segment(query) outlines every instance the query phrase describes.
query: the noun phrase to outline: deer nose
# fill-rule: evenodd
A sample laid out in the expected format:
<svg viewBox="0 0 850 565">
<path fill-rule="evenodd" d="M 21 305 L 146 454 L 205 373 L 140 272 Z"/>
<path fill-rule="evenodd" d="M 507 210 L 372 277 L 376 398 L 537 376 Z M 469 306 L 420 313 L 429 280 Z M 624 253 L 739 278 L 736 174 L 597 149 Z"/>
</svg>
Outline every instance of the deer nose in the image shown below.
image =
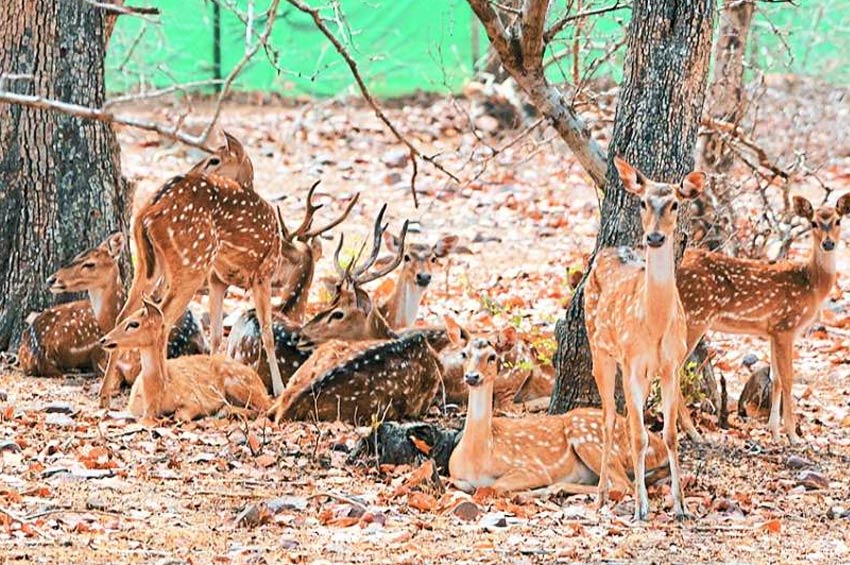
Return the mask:
<svg viewBox="0 0 850 565">
<path fill-rule="evenodd" d="M 97 341 L 104 350 L 109 350 L 113 349 L 117 347 L 116 343 L 109 340 L 104 336 Z"/>
<path fill-rule="evenodd" d="M 481 377 L 480 373 L 476 372 L 465 372 L 464 379 L 467 384 L 471 386 L 477 386 L 481 381 Z"/>
<path fill-rule="evenodd" d="M 666 240 L 666 236 L 658 232 L 651 232 L 646 235 L 646 242 L 648 246 L 655 248 L 661 247 Z"/>
<path fill-rule="evenodd" d="M 311 351 L 314 347 L 314 343 L 308 338 L 304 336 L 300 336 L 297 340 L 296 346 L 295 346 L 297 350 L 304 352 L 305 351 Z"/>
<path fill-rule="evenodd" d="M 416 278 L 416 282 L 418 285 L 423 287 L 428 286 L 431 281 L 431 274 L 427 273 L 417 273 Z"/>
<path fill-rule="evenodd" d="M 46 283 L 48 286 L 52 286 L 57 283 L 57 279 L 55 275 L 51 275 L 46 281 Z"/>
<path fill-rule="evenodd" d="M 834 250 L 835 246 L 835 241 L 834 241 L 830 239 L 825 239 L 822 243 L 822 248 L 826 251 L 830 251 Z"/>
</svg>

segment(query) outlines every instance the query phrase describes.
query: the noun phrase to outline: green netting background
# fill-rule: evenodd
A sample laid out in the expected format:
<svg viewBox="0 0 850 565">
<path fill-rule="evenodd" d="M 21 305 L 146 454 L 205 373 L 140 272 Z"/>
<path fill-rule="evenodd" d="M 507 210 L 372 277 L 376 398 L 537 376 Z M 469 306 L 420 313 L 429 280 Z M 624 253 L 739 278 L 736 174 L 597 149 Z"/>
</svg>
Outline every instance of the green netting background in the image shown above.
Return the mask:
<svg viewBox="0 0 850 565">
<path fill-rule="evenodd" d="M 464 0 L 340 0 L 341 18 L 328 9 L 323 12 L 330 20 L 331 29 L 348 45 L 373 93 L 385 97 L 405 95 L 418 91 L 435 92 L 458 91 L 474 71 L 476 51 L 480 59 L 486 52 L 486 38 Z M 119 17 L 107 61 L 107 82 L 110 92 L 125 92 L 213 78 L 213 6 L 209 0 L 163 0 L 148 3 L 161 9 L 158 25 L 133 17 Z M 850 0 L 800 0 L 798 5 L 759 3 L 750 43 L 752 66 L 775 72 L 815 75 L 838 84 L 850 84 L 850 68 L 841 58 L 850 51 Z M 302 95 L 331 96 L 353 89 L 353 80 L 346 65 L 307 17 L 282 1 L 271 42 L 279 57 L 275 66 L 261 50 L 234 85 L 239 90 L 273 92 L 286 96 Z M 596 65 L 608 45 L 622 38 L 630 13 L 629 9 L 592 18 L 583 35 L 588 39 L 581 57 L 582 70 L 593 69 L 596 77 L 609 76 L 618 81 L 622 52 L 606 64 Z M 245 51 L 245 26 L 226 8 L 221 11 L 222 74 L 226 76 Z M 553 79 L 572 73 L 569 55 L 548 68 Z M 549 57 L 569 48 L 573 30 L 568 27 L 562 34 L 563 40 L 550 46 Z M 249 0 L 221 0 L 247 12 Z M 268 5 L 268 0 L 252 2 L 254 13 L 262 14 Z M 559 14 L 565 2 L 555 0 L 550 14 Z M 260 32 L 265 21 L 256 20 L 253 27 Z"/>
</svg>

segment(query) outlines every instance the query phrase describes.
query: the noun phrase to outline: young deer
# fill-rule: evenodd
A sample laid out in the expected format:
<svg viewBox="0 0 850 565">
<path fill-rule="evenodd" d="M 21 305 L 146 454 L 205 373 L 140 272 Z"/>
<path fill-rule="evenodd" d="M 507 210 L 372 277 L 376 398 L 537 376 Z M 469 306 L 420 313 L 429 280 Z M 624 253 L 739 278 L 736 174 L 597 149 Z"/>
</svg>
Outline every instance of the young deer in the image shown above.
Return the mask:
<svg viewBox="0 0 850 565">
<path fill-rule="evenodd" d="M 285 391 L 275 402 L 269 412 L 275 421 L 300 419 L 341 420 L 357 423 L 370 421 L 373 417 L 393 419 L 419 415 L 425 411 L 438 391 L 440 380 L 439 363 L 425 332 L 412 332 L 400 337 L 395 334 L 360 286 L 387 274 L 401 263 L 400 252 L 391 264 L 376 271 L 369 271 L 376 259 L 380 244 L 382 208 L 376 227 L 372 253 L 364 265 L 342 269 L 339 263 L 339 252 L 342 246 L 342 237 L 334 257 L 335 266 L 341 273 L 335 298 L 330 307 L 317 315 L 300 330 L 301 348 L 315 348 L 311 356 L 293 375 Z M 400 238 L 403 242 L 407 229 L 406 222 Z"/>
<path fill-rule="evenodd" d="M 464 378 L 469 390 L 468 410 L 462 436 L 449 461 L 450 476 L 458 487 L 469 491 L 481 487 L 491 487 L 498 493 L 542 489 L 559 490 L 579 494 L 596 492 L 598 478 L 602 475 L 603 427 L 602 411 L 595 409 L 580 409 L 561 415 L 528 416 L 520 418 L 493 417 L 494 388 L 498 375 L 496 350 L 489 342 L 476 338 L 464 349 Z M 610 475 L 617 491 L 628 492 L 633 467 L 629 455 L 629 441 L 624 418 L 617 416 L 610 463 Z M 644 478 L 655 480 L 667 475 L 667 450 L 660 438 L 650 433 L 647 452 L 648 470 Z"/>
<path fill-rule="evenodd" d="M 674 510 L 679 518 L 686 516 L 680 485 L 676 428 L 677 409 L 680 396 L 678 371 L 687 354 L 687 328 L 685 315 L 676 287 L 675 260 L 675 235 L 680 201 L 696 197 L 703 188 L 704 174 L 691 171 L 678 186 L 651 181 L 618 156 L 614 161 L 625 189 L 640 198 L 641 218 L 647 247 L 644 261 L 630 248 L 604 249 L 599 252 L 587 281 L 585 296 L 585 318 L 593 361 L 593 374 L 601 395 L 604 418 L 604 448 L 599 490 L 599 504 L 604 504 L 608 491 L 608 480 L 615 416 L 614 391 L 617 366 L 621 367 L 630 424 L 636 499 L 635 519 L 645 520 L 650 510 L 644 478 L 648 438 L 644 420 L 644 406 L 650 382 L 656 374 L 660 377 L 664 418 L 663 438 L 668 451 Z"/>
<path fill-rule="evenodd" d="M 195 355 L 166 360 L 164 355 L 165 339 L 165 317 L 157 304 L 144 299 L 142 308 L 132 314 L 101 339 L 99 343 L 107 351 L 136 349 L 140 352 L 142 369 L 131 390 L 128 408 L 134 415 L 150 419 L 173 414 L 176 419 L 186 421 L 215 413 L 225 407 L 243 408 L 255 412 L 265 412 L 271 403 L 264 385 L 254 370 L 220 355 Z M 156 398 L 157 412 L 152 413 L 147 410 L 151 397 Z"/>
<path fill-rule="evenodd" d="M 134 235 L 138 256 L 134 280 L 127 303 L 119 316 L 119 321 L 140 307 L 142 294 L 156 294 L 161 297 L 165 326 L 172 327 L 204 280 L 208 278 L 210 286 L 210 313 L 212 329 L 211 350 L 216 352 L 222 337 L 222 309 L 224 293 L 229 285 L 250 289 L 261 325 L 263 346 L 270 359 L 274 354 L 274 343 L 271 328 L 271 283 L 281 261 L 281 235 L 273 207 L 254 192 L 252 162 L 237 140 L 225 132 L 226 144 L 185 176 L 175 178 L 165 184 L 137 216 L 134 223 Z M 101 393 L 101 404 L 107 406 L 116 386 L 115 356 L 111 356 Z M 284 388 L 276 363 L 271 365 L 273 389 L 278 395 Z M 158 398 L 146 395 L 145 415 L 159 413 Z M 162 383 L 151 385 L 150 390 L 162 390 Z"/>
<path fill-rule="evenodd" d="M 314 213 L 323 206 L 314 204 L 312 198 L 318 182 L 308 191 L 305 217 L 300 226 L 290 233 L 287 229 L 281 216 L 279 220 L 283 233 L 282 246 L 285 268 L 281 269 L 284 301 L 273 314 L 273 332 L 275 344 L 275 357 L 282 380 L 286 382 L 299 366 L 308 358 L 310 354 L 297 349 L 298 337 L 297 332 L 303 320 L 317 261 L 322 253 L 319 237 L 344 221 L 359 198 L 359 193 L 352 198 L 341 215 L 329 223 L 317 228 L 312 228 Z M 227 342 L 227 353 L 229 357 L 255 368 L 272 391 L 271 375 L 267 356 L 262 354 L 260 325 L 255 309 L 243 313 L 232 327 Z"/>
<path fill-rule="evenodd" d="M 407 243 L 402 250 L 399 240 L 393 234 L 386 234 L 384 238 L 389 249 L 395 254 L 403 252 L 403 264 L 397 278 L 393 292 L 379 307 L 382 314 L 393 329 L 402 329 L 410 326 L 415 322 L 420 305 L 440 259 L 448 255 L 458 243 L 458 236 L 443 236 L 432 246 L 416 243 Z"/>
<path fill-rule="evenodd" d="M 839 198 L 835 207 L 823 206 L 815 210 L 808 200 L 796 195 L 793 200 L 795 213 L 811 222 L 812 232 L 812 250 L 807 263 L 786 262 L 774 263 L 736 258 L 701 250 L 688 250 L 685 254 L 679 272 L 678 289 L 688 318 L 687 347 L 691 350 L 707 330 L 738 334 L 751 334 L 768 338 L 771 348 L 771 407 L 769 425 L 774 442 L 780 439 L 780 403 L 785 430 L 792 445 L 801 442 L 796 430 L 794 399 L 792 394 L 794 341 L 817 317 L 824 302 L 835 285 L 837 276 L 835 247 L 840 240 L 840 223 L 842 218 L 850 213 L 850 193 Z"/>
</svg>

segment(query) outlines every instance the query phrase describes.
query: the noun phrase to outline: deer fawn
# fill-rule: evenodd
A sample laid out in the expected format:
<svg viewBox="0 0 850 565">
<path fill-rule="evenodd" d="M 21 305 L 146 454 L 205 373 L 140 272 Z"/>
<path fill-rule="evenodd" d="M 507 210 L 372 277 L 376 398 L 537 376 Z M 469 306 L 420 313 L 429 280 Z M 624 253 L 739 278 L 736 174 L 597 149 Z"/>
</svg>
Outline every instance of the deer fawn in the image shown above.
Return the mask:
<svg viewBox="0 0 850 565">
<path fill-rule="evenodd" d="M 400 251 L 390 264 L 375 271 L 369 271 L 377 257 L 382 233 L 386 226 L 380 226 L 385 206 L 376 223 L 372 253 L 364 264 L 343 269 L 338 261 L 343 238 L 333 258 L 340 276 L 335 297 L 329 308 L 319 313 L 300 330 L 300 347 L 315 348 L 311 356 L 293 375 L 283 394 L 277 398 L 269 412 L 275 421 L 300 419 L 341 420 L 357 423 L 375 418 L 401 418 L 422 414 L 436 395 L 440 381 L 439 363 L 425 333 L 411 332 L 401 337 L 394 333 L 361 286 L 390 272 L 402 262 Z M 406 222 L 400 240 L 404 240 L 407 229 Z"/>
<path fill-rule="evenodd" d="M 138 254 L 138 262 L 128 301 L 119 316 L 119 321 L 139 308 L 143 294 L 156 294 L 160 297 L 165 326 L 170 329 L 205 279 L 209 279 L 212 334 L 211 349 L 216 352 L 222 336 L 222 304 L 227 285 L 250 289 L 262 328 L 263 345 L 269 359 L 274 355 L 270 304 L 271 282 L 279 267 L 281 256 L 281 235 L 273 207 L 257 195 L 253 188 L 253 169 L 250 158 L 236 139 L 225 133 L 226 144 L 186 175 L 169 180 L 139 213 L 134 221 L 134 238 Z M 101 392 L 101 404 L 107 405 L 116 385 L 114 365 L 118 360 L 112 355 Z M 158 398 L 145 395 L 145 415 L 160 413 Z M 276 364 L 271 364 L 271 373 L 274 392 L 279 394 L 284 387 Z M 163 390 L 162 382 L 149 386 L 150 391 Z M 158 378 L 158 373 L 151 372 L 152 378 Z"/>
<path fill-rule="evenodd" d="M 141 357 L 142 372 L 131 390 L 128 408 L 135 415 L 151 419 L 172 414 L 176 419 L 186 421 L 215 413 L 224 407 L 244 408 L 250 411 L 265 412 L 271 403 L 262 380 L 252 369 L 220 355 L 193 355 L 166 361 L 164 354 L 165 342 L 165 318 L 158 305 L 143 298 L 143 308 L 131 314 L 98 342 L 107 351 L 137 349 Z M 157 412 L 152 413 L 147 410 L 151 397 L 156 398 Z"/>
<path fill-rule="evenodd" d="M 520 418 L 493 417 L 494 388 L 498 375 L 496 349 L 487 341 L 475 337 L 464 350 L 464 378 L 469 390 L 468 410 L 462 436 L 449 461 L 450 476 L 458 487 L 469 491 L 481 487 L 491 487 L 498 493 L 549 488 L 579 494 L 589 494 L 597 490 L 596 483 L 602 472 L 602 444 L 603 424 L 602 411 L 595 409 L 580 409 L 561 415 L 528 416 Z M 632 465 L 629 459 L 629 447 L 624 418 L 617 416 L 615 434 L 612 447 L 614 457 L 609 460 L 611 476 L 616 488 L 624 492 L 629 488 Z M 647 455 L 649 469 L 645 477 L 656 481 L 667 474 L 667 450 L 660 438 L 650 433 Z"/>
<path fill-rule="evenodd" d="M 430 283 L 435 269 L 438 265 L 440 259 L 448 255 L 458 243 L 458 237 L 453 235 L 441 237 L 433 246 L 416 243 L 407 243 L 401 250 L 399 240 L 392 234 L 386 234 L 384 238 L 388 247 L 394 254 L 403 253 L 403 262 L 393 291 L 386 301 L 379 306 L 380 311 L 392 328 L 401 329 L 410 326 L 415 322 L 419 306 Z"/>
<path fill-rule="evenodd" d="M 691 350 L 708 329 L 737 334 L 751 334 L 768 338 L 771 348 L 771 406 L 769 425 L 774 442 L 780 439 L 780 403 L 785 430 L 792 445 L 801 442 L 796 430 L 794 399 L 792 394 L 794 341 L 816 319 L 824 302 L 835 285 L 837 277 L 835 246 L 840 240 L 840 222 L 850 211 L 850 193 L 839 198 L 835 207 L 823 206 L 815 210 L 808 200 L 796 195 L 793 200 L 795 213 L 812 223 L 812 249 L 808 263 L 783 262 L 772 264 L 761 261 L 741 259 L 701 250 L 690 250 L 685 254 L 679 272 L 679 292 L 688 317 L 687 345 Z"/>
<path fill-rule="evenodd" d="M 675 235 L 680 201 L 693 198 L 703 190 L 704 174 L 691 171 L 679 185 L 653 182 L 622 159 L 615 157 L 614 162 L 626 190 L 640 198 L 641 217 L 646 243 L 645 262 L 630 248 L 603 249 L 598 254 L 587 281 L 585 296 L 586 325 L 593 361 L 593 373 L 602 399 L 604 448 L 599 486 L 599 504 L 604 504 L 608 491 L 608 478 L 615 418 L 614 389 L 617 366 L 621 366 L 630 424 L 636 500 L 635 519 L 645 520 L 648 516 L 649 504 L 644 477 L 648 438 L 644 420 L 644 406 L 651 378 L 660 375 L 664 418 L 663 438 L 667 447 L 675 512 L 680 519 L 686 515 L 680 484 L 676 427 L 677 409 L 680 395 L 678 371 L 687 354 L 687 328 L 685 315 L 676 287 L 675 260 Z"/>
<path fill-rule="evenodd" d="M 282 380 L 286 381 L 308 357 L 310 353 L 297 349 L 298 338 L 297 331 L 302 323 L 317 262 L 322 253 L 319 237 L 344 221 L 359 198 L 359 193 L 352 198 L 341 215 L 329 223 L 314 229 L 312 225 L 315 212 L 323 206 L 312 203 L 313 195 L 318 182 L 308 191 L 305 217 L 300 226 L 292 232 L 287 231 L 282 216 L 279 220 L 283 233 L 282 252 L 286 267 L 282 269 L 284 302 L 273 314 L 273 332 L 275 344 L 275 357 Z M 231 329 L 227 343 L 227 355 L 237 360 L 255 368 L 271 391 L 271 375 L 267 357 L 261 354 L 261 328 L 254 309 L 242 314 Z"/>
</svg>

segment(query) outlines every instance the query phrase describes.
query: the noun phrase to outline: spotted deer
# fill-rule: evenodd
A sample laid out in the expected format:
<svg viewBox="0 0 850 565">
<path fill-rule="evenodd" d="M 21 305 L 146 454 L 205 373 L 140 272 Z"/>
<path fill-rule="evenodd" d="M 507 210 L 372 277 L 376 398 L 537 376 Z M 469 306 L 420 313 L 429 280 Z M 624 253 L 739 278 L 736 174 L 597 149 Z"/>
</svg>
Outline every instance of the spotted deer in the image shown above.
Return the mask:
<svg viewBox="0 0 850 565">
<path fill-rule="evenodd" d="M 837 280 L 836 247 L 840 239 L 840 223 L 842 218 L 850 213 L 850 193 L 838 198 L 836 206 L 821 206 L 816 211 L 808 200 L 797 195 L 793 199 L 795 213 L 811 223 L 812 249 L 807 263 L 786 261 L 771 264 L 763 261 L 734 258 L 717 253 L 694 249 L 686 252 L 679 270 L 678 290 L 688 318 L 687 347 L 693 349 L 705 332 L 711 330 L 735 334 L 753 334 L 770 340 L 771 358 L 771 404 L 769 427 L 774 441 L 780 441 L 780 419 L 792 445 L 799 444 L 801 440 L 796 430 L 795 405 L 792 393 L 794 343 L 798 336 L 815 321 Z"/>
<path fill-rule="evenodd" d="M 468 389 L 468 408 L 462 436 L 449 461 L 449 470 L 452 481 L 461 489 L 469 491 L 483 487 L 493 488 L 498 494 L 515 491 L 534 491 L 538 494 L 555 491 L 585 494 L 596 492 L 603 461 L 603 413 L 597 409 L 578 409 L 562 415 L 529 416 L 514 418 L 493 416 L 494 391 L 498 377 L 498 354 L 493 344 L 475 337 L 463 350 L 464 379 Z M 616 416 L 612 449 L 613 457 L 609 460 L 611 480 L 618 491 L 627 492 L 633 475 L 628 436 L 624 417 Z M 646 479 L 656 480 L 668 476 L 667 451 L 663 441 L 653 433 L 648 438 Z"/>
<path fill-rule="evenodd" d="M 173 414 L 177 420 L 189 421 L 200 417 L 214 414 L 223 408 L 238 412 L 244 409 L 249 413 L 265 412 L 271 403 L 262 380 L 252 369 L 221 355 L 195 355 L 165 360 L 165 317 L 158 304 L 143 298 L 142 308 L 130 315 L 98 341 L 106 351 L 137 350 L 141 358 L 141 374 L 131 390 L 127 408 L 135 415 L 149 420 Z M 153 404 L 157 406 L 156 412 L 150 412 L 147 407 Z M 149 401 L 152 396 L 156 402 Z"/>
<path fill-rule="evenodd" d="M 390 272 L 401 262 L 401 253 L 387 266 L 370 272 L 378 253 L 382 232 L 387 226 L 381 226 L 382 210 L 377 223 L 372 252 L 364 264 L 343 269 L 338 260 L 343 238 L 333 258 L 340 277 L 335 298 L 327 309 L 319 313 L 300 330 L 300 347 L 313 349 L 312 355 L 293 375 L 283 394 L 276 399 L 268 414 L 276 421 L 316 419 L 368 423 L 374 418 L 396 419 L 419 415 L 425 411 L 438 391 L 440 380 L 439 362 L 425 332 L 409 332 L 401 337 L 393 331 L 361 286 Z M 399 239 L 404 240 L 407 229 L 406 222 Z"/>
<path fill-rule="evenodd" d="M 221 341 L 223 297 L 228 286 L 250 289 L 262 330 L 263 347 L 270 358 L 275 354 L 271 326 L 271 284 L 281 262 L 281 235 L 274 208 L 253 190 L 253 169 L 251 160 L 238 140 L 225 133 L 225 144 L 186 175 L 173 178 L 163 186 L 138 214 L 134 222 L 133 233 L 138 255 L 134 279 L 127 302 L 119 315 L 119 321 L 138 309 L 144 294 L 159 296 L 166 327 L 171 328 L 206 278 L 210 281 L 211 351 L 216 352 Z M 101 392 L 101 405 L 107 405 L 116 387 L 115 365 L 118 356 L 111 356 Z M 273 391 L 278 395 L 284 388 L 276 363 L 271 365 Z M 145 395 L 145 415 L 159 413 L 159 398 Z M 149 390 L 163 390 L 162 383 L 151 383 Z M 159 378 L 159 374 L 151 371 L 152 378 Z"/>
<path fill-rule="evenodd" d="M 359 198 L 359 192 L 351 199 L 342 213 L 337 218 L 317 228 L 313 228 L 314 215 L 323 205 L 313 203 L 313 194 L 319 183 L 317 181 L 308 192 L 305 216 L 300 226 L 291 232 L 286 228 L 283 218 L 279 217 L 283 237 L 281 247 L 285 265 L 281 270 L 284 301 L 273 313 L 273 332 L 275 344 L 275 357 L 282 380 L 286 382 L 299 366 L 309 357 L 309 353 L 298 349 L 298 330 L 303 321 L 316 264 L 322 253 L 319 237 L 334 228 L 346 219 Z M 256 369 L 271 391 L 272 383 L 267 356 L 262 354 L 260 325 L 255 309 L 243 312 L 231 329 L 227 343 L 227 355 Z"/>
<path fill-rule="evenodd" d="M 704 173 L 690 172 L 679 185 L 651 181 L 619 156 L 614 162 L 625 190 L 640 198 L 640 213 L 646 247 L 643 258 L 630 248 L 607 248 L 599 252 L 587 280 L 585 295 L 585 319 L 593 362 L 593 374 L 602 399 L 604 448 L 599 486 L 599 503 L 604 505 L 608 492 L 609 463 L 611 458 L 616 407 L 614 401 L 615 378 L 618 364 L 622 371 L 630 428 L 633 465 L 635 472 L 635 519 L 644 520 L 648 518 L 649 504 L 644 477 L 648 437 L 644 421 L 644 409 L 650 382 L 656 374 L 660 377 L 664 420 L 663 437 L 668 453 L 674 511 L 678 518 L 684 518 L 686 513 L 680 485 L 676 423 L 680 393 L 678 377 L 680 367 L 686 358 L 687 323 L 676 285 L 675 258 L 675 235 L 680 203 L 697 196 L 703 189 Z"/>
<path fill-rule="evenodd" d="M 393 329 L 402 329 L 410 326 L 415 322 L 418 310 L 440 260 L 448 255 L 457 245 L 458 237 L 453 235 L 441 237 L 434 245 L 408 242 L 401 250 L 399 239 L 392 234 L 385 234 L 384 238 L 387 246 L 394 254 L 403 253 L 403 262 L 398 274 L 393 291 L 389 297 L 379 306 L 381 313 Z"/>
</svg>

